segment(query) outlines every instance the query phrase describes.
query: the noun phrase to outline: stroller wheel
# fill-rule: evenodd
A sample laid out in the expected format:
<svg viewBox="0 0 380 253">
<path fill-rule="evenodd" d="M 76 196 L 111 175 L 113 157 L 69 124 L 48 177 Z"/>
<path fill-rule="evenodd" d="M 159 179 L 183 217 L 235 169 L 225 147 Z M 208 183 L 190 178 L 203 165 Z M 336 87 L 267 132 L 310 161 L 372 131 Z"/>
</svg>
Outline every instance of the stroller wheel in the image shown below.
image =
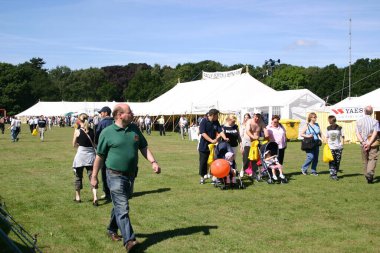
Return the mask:
<svg viewBox="0 0 380 253">
<path fill-rule="evenodd" d="M 289 182 L 288 181 L 285 177 L 284 179 L 281 179 L 281 184 L 285 184 Z"/>
<path fill-rule="evenodd" d="M 267 181 L 268 184 L 273 184 L 274 183 L 272 179 L 270 177 Z"/>
</svg>

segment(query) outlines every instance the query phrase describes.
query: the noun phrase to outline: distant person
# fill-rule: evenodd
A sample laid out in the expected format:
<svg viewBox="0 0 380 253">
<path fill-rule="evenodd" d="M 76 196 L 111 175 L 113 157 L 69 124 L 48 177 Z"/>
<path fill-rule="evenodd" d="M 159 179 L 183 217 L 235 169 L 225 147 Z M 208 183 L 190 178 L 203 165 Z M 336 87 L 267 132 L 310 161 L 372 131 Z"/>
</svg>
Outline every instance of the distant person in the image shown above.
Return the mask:
<svg viewBox="0 0 380 253">
<path fill-rule="evenodd" d="M 110 223 L 107 229 L 110 236 L 117 235 L 118 225 L 121 231 L 124 245 L 128 252 L 135 250 L 139 243 L 136 238 L 129 216 L 130 215 L 129 200 L 133 193 L 133 185 L 137 173 L 138 159 L 138 150 L 152 164 L 152 168 L 155 173 L 159 174 L 161 169 L 148 147 L 148 143 L 136 124 L 133 123 L 133 113 L 128 104 L 117 104 L 113 110 L 114 124 L 104 129 L 100 135 L 91 183 L 94 188 L 98 185 L 97 175 L 99 170 L 105 161 L 107 169 L 107 178 L 111 193 L 113 206 Z"/>
<path fill-rule="evenodd" d="M 72 144 L 74 148 L 78 148 L 73 162 L 73 166 L 75 177 L 75 193 L 76 193 L 74 201 L 81 203 L 81 197 L 80 192 L 83 187 L 83 172 L 85 168 L 90 181 L 93 170 L 93 166 L 95 159 L 95 147 L 93 141 L 94 135 L 94 131 L 90 127 L 88 120 L 88 115 L 84 113 L 79 115 L 78 120 L 79 125 L 77 129 L 74 130 L 74 132 Z M 98 207 L 97 192 L 97 186 L 95 187 L 91 186 L 91 190 L 93 195 L 93 205 Z"/>
<path fill-rule="evenodd" d="M 29 126 L 30 131 L 32 134 L 35 127 L 34 126 L 34 121 L 33 117 L 30 117 L 27 122 Z"/>
<path fill-rule="evenodd" d="M 145 120 L 144 118 L 144 122 L 147 134 L 150 135 L 151 133 L 151 119 L 149 115 L 146 115 Z"/>
<path fill-rule="evenodd" d="M 4 134 L 5 126 L 5 120 L 3 116 L 1 117 L 0 118 L 0 129 L 2 134 Z"/>
<path fill-rule="evenodd" d="M 358 120 L 356 126 L 356 133 L 357 137 L 360 142 L 361 146 L 361 151 L 363 166 L 363 172 L 368 184 L 372 184 L 374 179 L 375 174 L 375 170 L 378 157 L 379 145 L 378 141 L 376 141 L 378 138 L 379 124 L 377 120 L 371 117 L 373 110 L 372 106 L 368 106 L 364 108 L 364 117 Z"/>
<path fill-rule="evenodd" d="M 165 132 L 165 122 L 163 114 L 157 121 L 159 126 L 159 128 L 160 136 L 164 136 L 166 135 Z"/>
<path fill-rule="evenodd" d="M 326 134 L 327 144 L 329 147 L 333 156 L 334 160 L 330 162 L 329 163 L 330 178 L 333 180 L 338 180 L 338 178 L 337 174 L 339 171 L 342 154 L 344 141 L 344 135 L 342 127 L 336 124 L 336 117 L 332 115 L 331 114 L 328 118 L 329 125 L 327 128 Z"/>
<path fill-rule="evenodd" d="M 144 119 L 141 115 L 138 119 L 138 125 L 141 132 L 143 133 L 144 129 Z"/>
<path fill-rule="evenodd" d="M 310 112 L 308 116 L 307 123 L 301 130 L 301 136 L 305 138 L 306 137 L 313 137 L 315 142 L 317 142 L 321 143 L 322 135 L 321 136 L 321 131 L 319 125 L 316 121 L 317 121 L 317 116 L 314 112 Z M 319 154 L 319 149 L 320 145 L 315 145 L 312 149 L 304 151 L 306 152 L 306 159 L 304 163 L 301 168 L 301 172 L 303 175 L 307 175 L 307 171 L 309 166 L 311 165 L 311 175 L 318 176 L 317 169 Z"/>
<path fill-rule="evenodd" d="M 39 118 L 37 123 L 38 129 L 39 134 L 41 142 L 45 141 L 44 140 L 44 134 L 47 129 L 47 122 L 43 115 L 42 114 Z"/>
<path fill-rule="evenodd" d="M 97 146 L 99 138 L 99 137 L 102 131 L 107 127 L 113 124 L 114 120 L 111 116 L 111 110 L 108 106 L 104 106 L 100 111 L 97 112 L 100 114 L 100 120 L 97 125 L 95 136 L 95 143 Z M 101 169 L 102 184 L 103 188 L 104 196 L 100 197 L 106 199 L 107 201 L 111 201 L 111 197 L 109 188 L 107 183 L 106 174 L 106 168 L 104 163 Z"/>
<path fill-rule="evenodd" d="M 179 124 L 180 132 L 180 133 L 182 140 L 184 139 L 187 122 L 187 119 L 183 116 L 185 115 L 181 115 L 181 116 L 178 123 Z"/>
<path fill-rule="evenodd" d="M 9 129 L 11 130 L 11 134 L 12 142 L 17 142 L 19 141 L 19 137 L 18 136 L 21 130 L 21 122 L 16 116 L 12 118 L 11 119 L 11 123 Z"/>
</svg>

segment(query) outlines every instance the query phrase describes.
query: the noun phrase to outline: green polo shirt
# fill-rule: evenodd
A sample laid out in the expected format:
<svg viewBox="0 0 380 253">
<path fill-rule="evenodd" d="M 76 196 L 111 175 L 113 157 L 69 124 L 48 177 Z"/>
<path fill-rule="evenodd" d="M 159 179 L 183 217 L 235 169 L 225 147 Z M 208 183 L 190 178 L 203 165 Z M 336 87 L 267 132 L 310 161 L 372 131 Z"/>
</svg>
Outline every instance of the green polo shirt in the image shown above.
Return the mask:
<svg viewBox="0 0 380 253">
<path fill-rule="evenodd" d="M 137 171 L 138 157 L 138 150 L 147 147 L 147 142 L 145 138 L 142 134 L 137 125 L 133 123 L 129 124 L 126 128 L 122 128 L 118 127 L 114 122 L 113 124 L 103 130 L 100 135 L 98 144 L 97 149 L 97 154 L 102 157 L 105 161 L 106 167 L 114 170 L 133 173 Z"/>
</svg>

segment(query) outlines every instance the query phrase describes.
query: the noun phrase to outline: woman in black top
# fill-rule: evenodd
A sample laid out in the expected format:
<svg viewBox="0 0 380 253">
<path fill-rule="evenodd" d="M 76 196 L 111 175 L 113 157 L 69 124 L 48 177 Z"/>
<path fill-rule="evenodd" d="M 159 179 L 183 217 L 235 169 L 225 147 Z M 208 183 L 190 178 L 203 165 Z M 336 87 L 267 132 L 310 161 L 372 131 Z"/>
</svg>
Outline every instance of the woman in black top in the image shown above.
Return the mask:
<svg viewBox="0 0 380 253">
<path fill-rule="evenodd" d="M 76 195 L 74 201 L 81 202 L 80 191 L 83 187 L 82 181 L 84 168 L 86 168 L 89 179 L 90 181 L 94 162 L 96 155 L 94 144 L 93 142 L 94 138 L 94 131 L 90 127 L 88 121 L 88 115 L 84 113 L 79 115 L 77 125 L 78 123 L 78 128 L 74 132 L 73 140 L 72 142 L 73 146 L 78 148 L 73 162 L 73 166 L 75 177 L 75 187 Z M 91 187 L 93 195 L 93 205 L 98 207 L 97 192 L 97 188 Z"/>
<path fill-rule="evenodd" d="M 233 114 L 229 114 L 231 115 L 228 115 L 225 121 L 225 123 L 222 127 L 223 130 L 225 134 L 228 139 L 228 142 L 232 148 L 235 156 L 236 157 L 239 150 L 239 144 L 241 143 L 241 139 L 238 125 L 236 125 L 236 116 Z"/>
</svg>

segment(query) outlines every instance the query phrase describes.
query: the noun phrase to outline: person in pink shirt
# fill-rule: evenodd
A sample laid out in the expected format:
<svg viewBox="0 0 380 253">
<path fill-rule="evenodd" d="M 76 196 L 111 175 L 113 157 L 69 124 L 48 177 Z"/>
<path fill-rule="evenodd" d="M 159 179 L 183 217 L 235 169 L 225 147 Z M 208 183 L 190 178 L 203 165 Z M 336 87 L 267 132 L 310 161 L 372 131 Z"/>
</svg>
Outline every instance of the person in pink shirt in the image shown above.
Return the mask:
<svg viewBox="0 0 380 253">
<path fill-rule="evenodd" d="M 278 160 L 280 164 L 283 164 L 285 151 L 287 143 L 286 132 L 285 128 L 279 123 L 280 117 L 277 115 L 273 115 L 271 125 L 270 123 L 267 127 L 269 135 L 269 140 L 272 142 L 276 142 L 278 146 L 279 151 Z"/>
</svg>

